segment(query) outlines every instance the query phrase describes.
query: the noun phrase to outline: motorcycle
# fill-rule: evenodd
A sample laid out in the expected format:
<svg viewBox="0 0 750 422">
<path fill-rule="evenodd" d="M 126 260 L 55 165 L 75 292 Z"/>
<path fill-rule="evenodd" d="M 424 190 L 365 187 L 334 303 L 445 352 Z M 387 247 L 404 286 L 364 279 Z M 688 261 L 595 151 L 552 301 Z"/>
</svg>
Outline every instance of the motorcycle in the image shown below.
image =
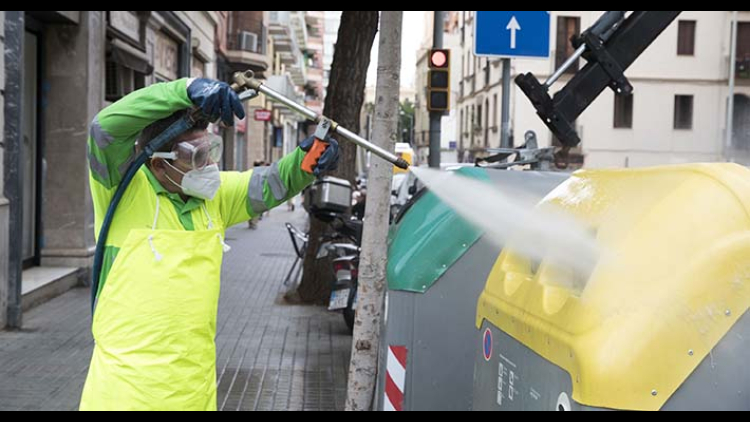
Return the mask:
<svg viewBox="0 0 750 422">
<path fill-rule="evenodd" d="M 322 243 L 317 258 L 322 259 L 328 257 L 333 257 L 332 264 L 332 269 L 335 276 L 332 284 L 328 310 L 342 313 L 346 324 L 349 330 L 353 331 L 356 306 L 357 301 L 358 279 L 362 225 L 362 221 L 355 218 L 348 219 L 342 218 L 336 220 L 334 233 L 326 237 L 330 239 L 344 239 L 345 242 L 337 242 L 331 241 Z"/>
</svg>

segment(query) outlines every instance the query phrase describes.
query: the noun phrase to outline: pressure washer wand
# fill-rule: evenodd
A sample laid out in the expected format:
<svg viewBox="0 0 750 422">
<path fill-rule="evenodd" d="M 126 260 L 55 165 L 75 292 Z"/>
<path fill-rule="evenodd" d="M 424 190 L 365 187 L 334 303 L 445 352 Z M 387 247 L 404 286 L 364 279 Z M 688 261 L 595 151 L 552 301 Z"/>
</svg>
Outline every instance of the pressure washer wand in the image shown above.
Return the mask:
<svg viewBox="0 0 750 422">
<path fill-rule="evenodd" d="M 259 93 L 263 93 L 272 100 L 281 104 L 309 120 L 319 123 L 324 120 L 331 120 L 319 114 L 308 108 L 301 105 L 278 92 L 266 86 L 261 82 L 255 79 L 252 71 L 238 72 L 234 74 L 234 82 L 231 87 L 237 92 L 241 92 L 239 96 L 242 101 L 253 97 Z M 351 131 L 339 125 L 335 122 L 331 121 L 332 126 L 331 131 L 343 138 L 367 150 L 391 163 L 397 167 L 405 170 L 409 168 L 409 163 L 403 159 L 363 138 Z"/>
</svg>

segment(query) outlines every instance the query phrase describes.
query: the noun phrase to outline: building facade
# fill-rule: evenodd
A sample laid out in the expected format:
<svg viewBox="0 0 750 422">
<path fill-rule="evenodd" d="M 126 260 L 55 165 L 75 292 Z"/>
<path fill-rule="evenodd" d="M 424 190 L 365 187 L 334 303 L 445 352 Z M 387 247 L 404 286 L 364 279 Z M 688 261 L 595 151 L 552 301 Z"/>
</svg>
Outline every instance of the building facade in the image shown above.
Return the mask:
<svg viewBox="0 0 750 422">
<path fill-rule="evenodd" d="M 206 77 L 230 82 L 235 71 L 253 70 L 257 77 L 274 86 L 291 97 L 314 106 L 322 102 L 322 71 L 318 70 L 308 85 L 306 62 L 318 63 L 323 54 L 320 39 L 322 12 L 205 11 L 5 11 L 0 16 L 3 52 L 0 70 L 3 140 L 1 144 L 0 217 L 0 326 L 20 327 L 22 310 L 66 288 L 88 283 L 95 247 L 93 210 L 89 192 L 86 141 L 91 120 L 99 110 L 133 91 L 151 84 L 187 77 Z M 208 129 L 224 139 L 225 151 L 221 166 L 226 170 L 248 170 L 257 161 L 270 162 L 293 150 L 301 136 L 300 119 L 261 96 L 245 104 L 248 117 L 231 128 L 212 126 Z M 308 27 L 313 27 L 311 48 L 307 51 Z"/>
<path fill-rule="evenodd" d="M 748 129 L 750 82 L 747 71 L 750 54 L 750 12 L 740 12 L 736 63 L 730 63 L 730 55 L 732 11 L 685 11 L 646 51 L 626 73 L 635 89 L 632 97 L 616 98 L 608 89 L 582 115 L 576 124 L 582 143 L 578 150 L 579 164 L 588 167 L 635 167 L 662 164 L 731 159 L 745 160 L 750 135 Z M 474 56 L 474 12 L 465 11 L 461 13 L 457 32 L 460 38 L 461 52 L 452 56 L 460 62 L 459 85 L 459 156 L 467 161 L 486 154 L 487 148 L 497 148 L 500 144 L 501 67 L 499 60 Z M 548 60 L 513 59 L 512 64 L 512 77 L 530 71 L 543 81 L 573 52 L 568 39 L 591 26 L 604 11 L 551 11 L 551 54 Z M 520 145 L 526 130 L 535 130 L 542 147 L 556 142 L 537 116 L 530 103 L 517 87 L 512 84 L 511 101 L 511 127 L 515 145 Z M 735 140 L 729 149 L 724 143 L 726 128 L 730 65 L 737 68 L 735 95 Z M 567 74 L 552 87 L 551 92 L 557 92 L 571 77 Z M 575 69 L 586 64 L 582 59 Z"/>
</svg>

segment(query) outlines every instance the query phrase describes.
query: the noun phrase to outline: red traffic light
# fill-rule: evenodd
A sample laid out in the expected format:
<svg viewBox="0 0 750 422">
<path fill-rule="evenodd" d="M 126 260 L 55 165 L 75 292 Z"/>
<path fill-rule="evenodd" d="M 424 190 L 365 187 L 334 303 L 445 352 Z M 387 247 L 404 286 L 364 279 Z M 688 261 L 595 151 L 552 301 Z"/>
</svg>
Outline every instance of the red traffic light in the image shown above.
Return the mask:
<svg viewBox="0 0 750 422">
<path fill-rule="evenodd" d="M 449 111 L 450 105 L 450 49 L 432 49 L 429 51 L 428 62 L 429 68 L 427 86 L 428 90 L 427 95 L 427 107 L 430 112 L 437 112 L 441 113 Z"/>
<path fill-rule="evenodd" d="M 436 69 L 447 68 L 449 64 L 449 50 L 443 49 L 435 49 L 430 51 L 429 64 L 430 68 Z"/>
</svg>

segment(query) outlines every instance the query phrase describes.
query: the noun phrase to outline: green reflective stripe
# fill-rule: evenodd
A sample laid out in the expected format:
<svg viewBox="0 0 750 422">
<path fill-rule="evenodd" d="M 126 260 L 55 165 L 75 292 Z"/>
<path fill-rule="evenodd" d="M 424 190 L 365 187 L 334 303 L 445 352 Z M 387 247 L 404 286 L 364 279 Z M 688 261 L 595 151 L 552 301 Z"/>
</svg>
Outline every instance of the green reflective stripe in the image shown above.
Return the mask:
<svg viewBox="0 0 750 422">
<path fill-rule="evenodd" d="M 99 160 L 99 159 L 91 148 L 90 144 L 87 149 L 87 153 L 89 162 L 89 165 L 93 175 L 95 175 L 100 182 L 107 187 L 111 187 L 111 179 L 107 165 Z"/>
<path fill-rule="evenodd" d="M 154 122 L 167 117 L 177 111 L 190 107 L 192 103 L 187 96 L 186 85 L 186 78 L 173 82 L 156 84 L 140 89 L 129 94 L 120 100 L 100 111 L 92 121 L 89 130 L 89 145 L 100 163 L 106 163 L 109 171 L 109 176 L 101 182 L 108 190 L 115 187 L 121 180 L 135 154 L 135 142 L 143 129 Z M 95 180 L 99 182 L 101 178 L 97 176 Z M 107 203 L 110 198 L 102 198 Z"/>
<path fill-rule="evenodd" d="M 281 178 L 280 173 L 279 167 L 278 163 L 274 163 L 270 168 L 268 175 L 267 181 L 272 193 L 274 197 L 277 201 L 284 201 L 287 197 L 288 191 Z"/>
<path fill-rule="evenodd" d="M 112 246 L 107 246 L 105 247 L 103 263 L 100 275 L 100 279 L 97 293 L 97 297 L 99 297 L 106 282 L 108 276 L 114 264 L 116 258 L 120 250 L 120 248 Z"/>
<path fill-rule="evenodd" d="M 253 212 L 257 215 L 269 210 L 264 199 L 264 187 L 269 167 L 256 167 L 253 171 L 248 188 L 248 199 Z"/>
<path fill-rule="evenodd" d="M 302 170 L 301 166 L 306 154 L 300 147 L 269 168 L 255 168 L 251 177 L 248 188 L 247 212 L 252 216 L 256 216 L 267 210 L 275 207 L 297 194 L 315 180 L 315 176 Z"/>
<path fill-rule="evenodd" d="M 130 166 L 135 160 L 135 155 L 131 155 L 125 162 L 118 167 L 118 171 L 120 176 L 120 179 L 124 178 L 124 177 Z"/>
<path fill-rule="evenodd" d="M 114 138 L 105 131 L 101 126 L 98 115 L 92 120 L 90 131 L 90 135 L 100 149 L 104 149 L 110 145 L 114 142 Z"/>
</svg>

